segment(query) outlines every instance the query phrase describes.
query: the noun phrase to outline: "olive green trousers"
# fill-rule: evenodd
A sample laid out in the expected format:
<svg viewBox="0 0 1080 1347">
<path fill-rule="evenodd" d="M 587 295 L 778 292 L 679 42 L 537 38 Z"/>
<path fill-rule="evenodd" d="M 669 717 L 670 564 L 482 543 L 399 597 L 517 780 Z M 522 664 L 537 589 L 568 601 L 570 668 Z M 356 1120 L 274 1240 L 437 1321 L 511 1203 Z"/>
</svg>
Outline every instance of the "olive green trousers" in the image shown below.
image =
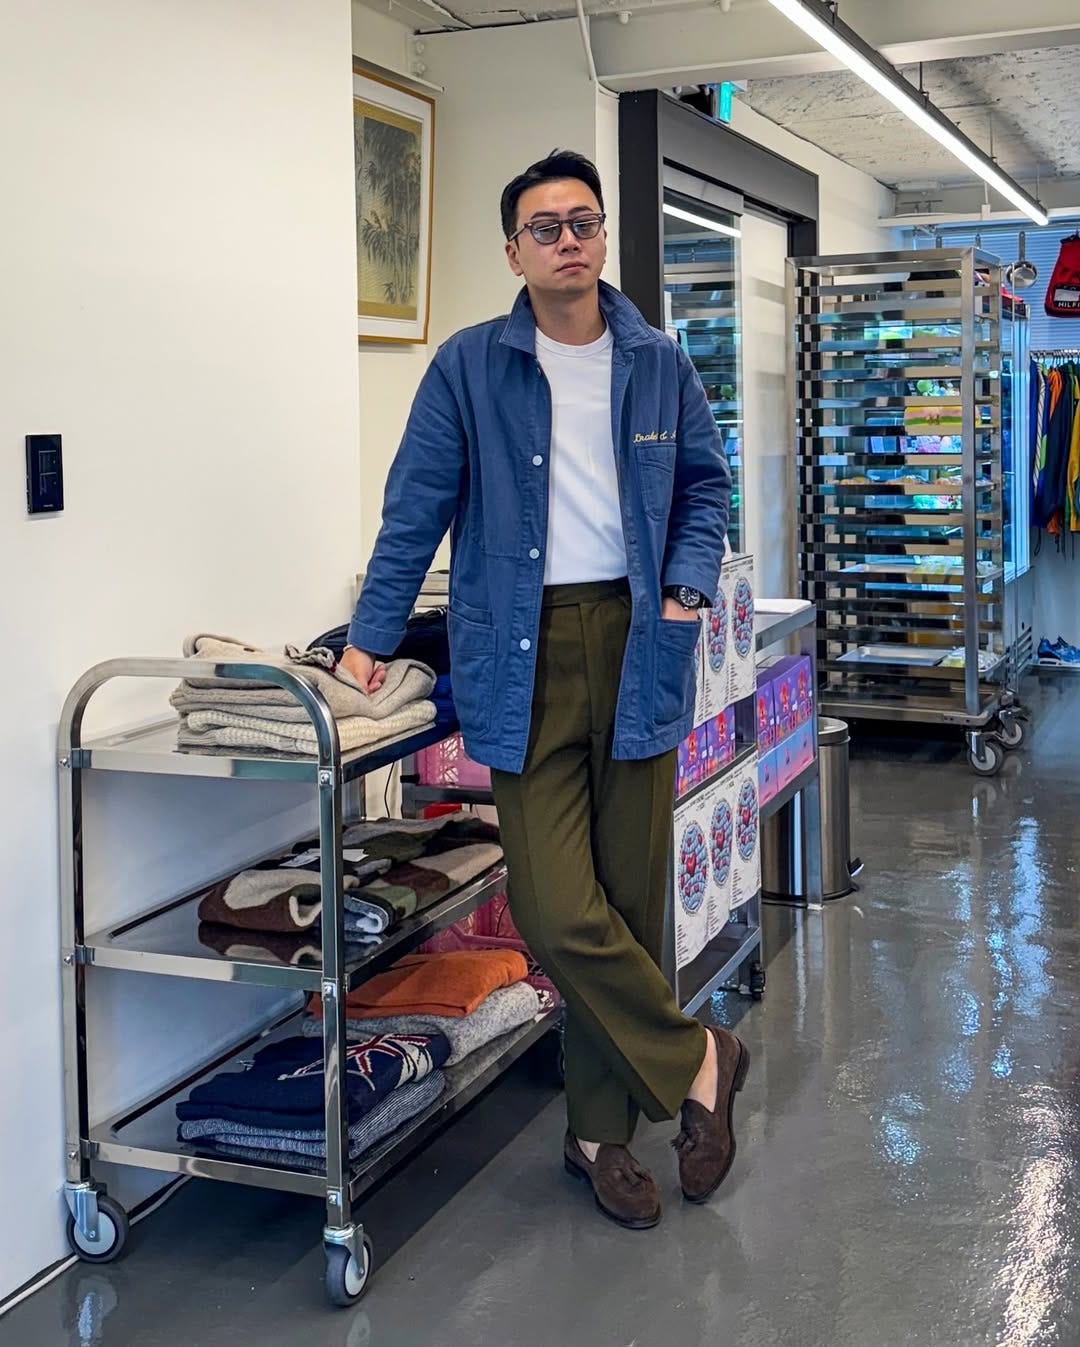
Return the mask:
<svg viewBox="0 0 1080 1347">
<path fill-rule="evenodd" d="M 707 1039 L 703 1026 L 682 1014 L 660 969 L 674 792 L 675 752 L 636 761 L 614 761 L 611 752 L 622 661 L 632 609 L 626 580 L 545 588 L 529 742 L 523 773 L 492 772 L 492 783 L 509 873 L 509 901 L 515 925 L 566 1001 L 566 1097 L 570 1131 L 586 1141 L 627 1144 L 641 1111 L 653 1122 L 675 1117 L 703 1061 Z"/>
</svg>

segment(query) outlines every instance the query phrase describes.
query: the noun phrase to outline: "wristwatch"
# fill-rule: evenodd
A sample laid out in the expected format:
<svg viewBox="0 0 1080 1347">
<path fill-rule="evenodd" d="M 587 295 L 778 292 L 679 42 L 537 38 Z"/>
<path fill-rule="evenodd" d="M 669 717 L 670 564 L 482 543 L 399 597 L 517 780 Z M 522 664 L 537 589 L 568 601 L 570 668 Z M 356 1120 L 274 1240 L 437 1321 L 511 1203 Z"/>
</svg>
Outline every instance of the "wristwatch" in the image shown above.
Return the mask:
<svg viewBox="0 0 1080 1347">
<path fill-rule="evenodd" d="M 665 586 L 662 590 L 662 596 L 675 599 L 683 609 L 690 611 L 699 609 L 703 603 L 703 594 L 697 589 L 689 586 L 682 585 L 678 586 Z"/>
</svg>

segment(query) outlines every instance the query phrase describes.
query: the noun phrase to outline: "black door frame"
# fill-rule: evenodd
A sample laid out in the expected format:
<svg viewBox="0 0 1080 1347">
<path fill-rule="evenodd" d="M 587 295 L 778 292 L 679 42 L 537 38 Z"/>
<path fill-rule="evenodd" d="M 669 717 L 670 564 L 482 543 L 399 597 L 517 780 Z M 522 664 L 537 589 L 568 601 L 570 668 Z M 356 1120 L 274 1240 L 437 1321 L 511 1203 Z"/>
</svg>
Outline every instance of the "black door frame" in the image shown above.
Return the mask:
<svg viewBox="0 0 1080 1347">
<path fill-rule="evenodd" d="M 780 219 L 788 225 L 788 256 L 812 256 L 818 253 L 819 177 L 655 89 L 621 95 L 619 105 L 620 203 L 620 264 L 622 289 L 652 325 L 663 328 L 663 201 L 665 164 L 742 196 L 745 209 Z"/>
</svg>

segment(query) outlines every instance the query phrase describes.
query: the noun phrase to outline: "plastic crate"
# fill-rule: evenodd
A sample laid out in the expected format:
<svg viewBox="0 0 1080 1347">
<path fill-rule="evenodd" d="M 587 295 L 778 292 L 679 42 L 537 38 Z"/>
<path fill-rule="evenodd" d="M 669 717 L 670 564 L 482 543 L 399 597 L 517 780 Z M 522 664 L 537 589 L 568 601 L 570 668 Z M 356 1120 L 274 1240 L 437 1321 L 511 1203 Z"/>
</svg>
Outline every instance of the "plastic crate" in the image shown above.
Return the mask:
<svg viewBox="0 0 1080 1347">
<path fill-rule="evenodd" d="M 490 769 L 474 762 L 466 755 L 460 734 L 456 733 L 441 741 L 422 750 L 417 756 L 417 770 L 420 783 L 424 785 L 439 786 L 490 787 Z"/>
</svg>

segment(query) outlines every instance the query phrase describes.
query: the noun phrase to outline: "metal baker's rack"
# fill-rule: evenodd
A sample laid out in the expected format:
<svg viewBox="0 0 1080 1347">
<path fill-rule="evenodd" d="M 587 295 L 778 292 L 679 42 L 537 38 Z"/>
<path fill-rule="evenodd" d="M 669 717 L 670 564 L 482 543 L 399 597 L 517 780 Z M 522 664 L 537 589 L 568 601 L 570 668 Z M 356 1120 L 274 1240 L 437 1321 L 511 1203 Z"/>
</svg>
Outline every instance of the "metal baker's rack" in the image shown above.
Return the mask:
<svg viewBox="0 0 1080 1347">
<path fill-rule="evenodd" d="M 502 863 L 395 928 L 370 952 L 354 955 L 344 941 L 342 826 L 353 783 L 444 739 L 456 726 L 440 725 L 363 750 L 341 753 L 336 723 L 324 698 L 304 673 L 257 662 L 216 662 L 202 675 L 219 679 L 256 680 L 286 689 L 306 711 L 316 731 L 318 751 L 308 758 L 252 752 L 189 751 L 177 748 L 175 717 L 112 736 L 84 741 L 81 725 L 87 705 L 99 689 L 116 678 L 153 678 L 180 681 L 192 673 L 187 660 L 132 658 L 103 662 L 83 675 L 66 700 L 59 727 L 60 845 L 63 1016 L 65 1055 L 65 1193 L 70 1210 L 69 1239 L 76 1254 L 89 1262 L 107 1262 L 119 1255 L 127 1235 L 128 1217 L 98 1178 L 98 1164 L 111 1163 L 316 1196 L 325 1203 L 326 1287 L 332 1303 L 350 1306 L 366 1291 L 373 1263 L 372 1243 L 359 1218 L 356 1205 L 368 1190 L 459 1112 L 559 1021 L 559 1012 L 548 1012 L 447 1071 L 447 1088 L 434 1105 L 353 1162 L 348 1155 L 347 1095 L 341 1084 L 346 1036 L 345 999 L 349 991 L 506 889 L 506 868 Z M 321 958 L 291 965 L 249 952 L 228 958 L 199 941 L 197 908 L 206 884 L 118 924 L 87 931 L 83 858 L 83 789 L 85 776 L 93 772 L 307 784 L 317 794 L 322 912 Z M 294 1031 L 299 1007 L 240 1037 L 231 1047 L 150 1096 L 97 1123 L 89 1117 L 90 1060 L 87 1049 L 86 986 L 102 969 L 321 993 L 325 1008 L 323 1023 L 326 1147 L 325 1170 L 228 1159 L 177 1138 L 175 1106 L 197 1083 L 229 1064 L 241 1064 L 253 1049 Z"/>
<path fill-rule="evenodd" d="M 801 502 L 800 543 L 803 594 L 817 606 L 821 709 L 825 715 L 959 726 L 966 734 L 970 764 L 977 773 L 993 776 L 1024 736 L 1024 715 L 1017 696 L 1022 653 L 1012 529 L 1025 488 L 1002 449 L 1006 417 L 1015 443 L 1024 409 L 1017 385 L 1026 308 L 1003 292 L 999 259 L 971 248 L 946 247 L 908 252 L 796 259 L 788 263 L 794 345 L 795 405 Z"/>
</svg>

